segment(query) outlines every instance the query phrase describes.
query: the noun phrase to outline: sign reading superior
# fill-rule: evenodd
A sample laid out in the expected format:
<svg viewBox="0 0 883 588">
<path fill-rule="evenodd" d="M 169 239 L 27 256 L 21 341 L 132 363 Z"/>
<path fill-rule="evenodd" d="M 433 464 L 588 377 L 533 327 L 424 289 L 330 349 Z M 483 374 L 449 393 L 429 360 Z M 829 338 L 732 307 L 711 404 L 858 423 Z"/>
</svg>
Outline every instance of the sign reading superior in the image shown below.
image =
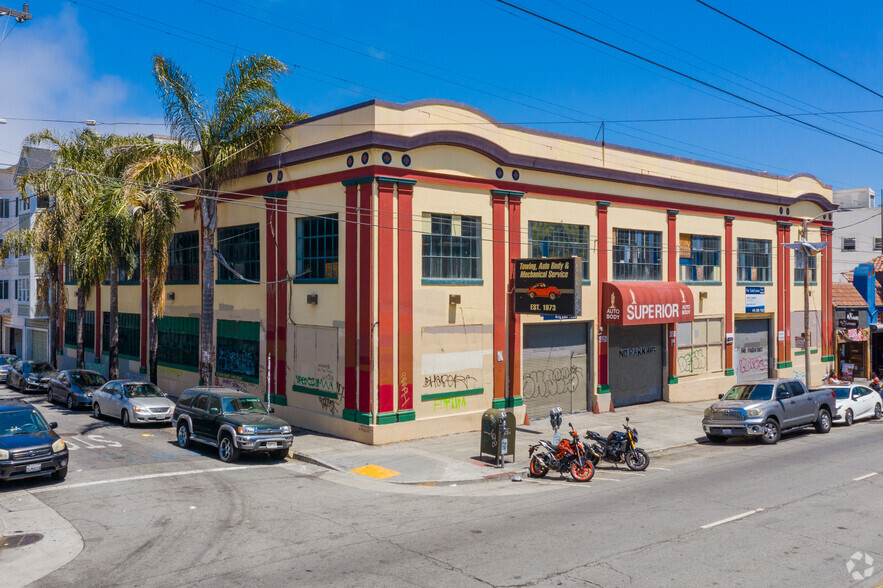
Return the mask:
<svg viewBox="0 0 883 588">
<path fill-rule="evenodd" d="M 582 265 L 582 260 L 578 256 L 569 258 L 535 258 L 514 260 L 514 280 L 515 292 L 514 313 L 521 314 L 557 315 L 563 317 L 573 317 L 581 315 Z"/>
<path fill-rule="evenodd" d="M 693 320 L 694 314 L 692 292 L 685 285 L 675 282 L 604 282 L 602 286 L 602 324 L 611 325 L 633 325 L 689 322 Z"/>
</svg>

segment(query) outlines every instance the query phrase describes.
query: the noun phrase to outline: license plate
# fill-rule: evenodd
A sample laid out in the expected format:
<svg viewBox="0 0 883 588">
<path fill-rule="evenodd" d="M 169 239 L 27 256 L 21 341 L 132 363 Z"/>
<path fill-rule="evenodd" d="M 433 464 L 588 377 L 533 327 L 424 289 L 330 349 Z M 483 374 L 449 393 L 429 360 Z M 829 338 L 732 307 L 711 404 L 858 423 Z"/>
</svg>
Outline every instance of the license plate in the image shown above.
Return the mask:
<svg viewBox="0 0 883 588">
<path fill-rule="evenodd" d="M 726 428 L 721 430 L 723 435 L 731 435 L 732 433 L 732 429 L 726 429 Z"/>
<path fill-rule="evenodd" d="M 41 465 L 40 463 L 36 463 L 34 464 L 30 464 L 26 465 L 26 473 L 36 472 L 41 470 Z"/>
<path fill-rule="evenodd" d="M 275 442 L 268 442 L 267 441 L 266 446 L 268 449 L 276 449 L 278 444 Z"/>
</svg>

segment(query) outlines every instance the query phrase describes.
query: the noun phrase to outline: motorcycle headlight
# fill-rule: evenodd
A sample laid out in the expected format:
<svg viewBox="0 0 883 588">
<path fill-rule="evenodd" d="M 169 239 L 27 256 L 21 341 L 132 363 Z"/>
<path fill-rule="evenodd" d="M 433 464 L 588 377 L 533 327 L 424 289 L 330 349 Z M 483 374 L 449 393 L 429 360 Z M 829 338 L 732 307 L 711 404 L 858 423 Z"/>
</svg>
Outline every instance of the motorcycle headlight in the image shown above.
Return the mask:
<svg viewBox="0 0 883 588">
<path fill-rule="evenodd" d="M 0 449 L 0 460 L 8 460 L 10 456 L 8 451 L 3 449 Z"/>
<path fill-rule="evenodd" d="M 712 416 L 713 410 L 710 408 L 706 408 L 704 412 L 705 419 L 706 418 L 708 418 Z"/>
<path fill-rule="evenodd" d="M 52 445 L 52 451 L 56 453 L 62 451 L 66 448 L 66 444 L 65 443 L 62 439 L 57 439 Z"/>
<path fill-rule="evenodd" d="M 762 409 L 756 408 L 752 409 L 747 409 L 745 412 L 747 417 L 757 417 L 761 416 L 762 412 Z"/>
<path fill-rule="evenodd" d="M 242 426 L 237 428 L 238 433 L 240 434 L 244 434 L 248 435 L 257 433 L 256 432 L 256 428 L 252 426 Z"/>
<path fill-rule="evenodd" d="M 632 429 L 633 439 L 634 443 L 638 441 L 638 433 L 636 429 Z"/>
</svg>

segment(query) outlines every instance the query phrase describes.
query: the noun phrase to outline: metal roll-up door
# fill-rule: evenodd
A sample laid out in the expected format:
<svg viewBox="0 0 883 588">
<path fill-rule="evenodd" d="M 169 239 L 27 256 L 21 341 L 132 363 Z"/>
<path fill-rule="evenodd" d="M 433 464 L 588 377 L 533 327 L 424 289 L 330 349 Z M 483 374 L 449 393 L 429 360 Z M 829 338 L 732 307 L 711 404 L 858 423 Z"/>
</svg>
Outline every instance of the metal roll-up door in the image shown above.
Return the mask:
<svg viewBox="0 0 883 588">
<path fill-rule="evenodd" d="M 522 361 L 522 395 L 527 412 L 531 419 L 547 417 L 552 408 L 561 407 L 565 413 L 590 409 L 589 381 L 592 375 L 588 365 L 588 326 L 586 322 L 543 325 L 524 325 Z"/>
<path fill-rule="evenodd" d="M 608 350 L 608 375 L 612 403 L 615 408 L 629 405 L 663 400 L 663 378 L 665 351 L 663 325 L 647 325 L 645 326 L 611 326 L 609 331 Z"/>
<path fill-rule="evenodd" d="M 734 347 L 735 351 L 735 370 L 738 383 L 760 380 L 770 377 L 770 346 L 769 319 L 747 319 L 735 321 Z"/>
<path fill-rule="evenodd" d="M 30 330 L 30 358 L 35 361 L 42 362 L 47 362 L 49 358 L 48 339 L 48 333 L 43 331 Z"/>
</svg>

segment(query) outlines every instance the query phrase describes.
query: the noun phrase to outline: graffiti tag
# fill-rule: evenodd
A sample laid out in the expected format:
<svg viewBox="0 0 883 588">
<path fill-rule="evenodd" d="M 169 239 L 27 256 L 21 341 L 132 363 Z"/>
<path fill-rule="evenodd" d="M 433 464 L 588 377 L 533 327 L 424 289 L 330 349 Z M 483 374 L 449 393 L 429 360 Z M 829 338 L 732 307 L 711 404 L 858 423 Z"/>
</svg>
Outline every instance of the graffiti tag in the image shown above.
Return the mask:
<svg viewBox="0 0 883 588">
<path fill-rule="evenodd" d="M 433 411 L 444 410 L 453 410 L 458 408 L 462 408 L 466 406 L 466 397 L 456 397 L 454 398 L 450 398 L 435 400 L 433 404 Z"/>
<path fill-rule="evenodd" d="M 584 370 L 577 366 L 570 366 L 558 368 L 532 371 L 524 375 L 522 389 L 524 399 L 549 397 L 561 394 L 569 394 L 577 389 L 580 379 L 584 377 Z"/>
<path fill-rule="evenodd" d="M 436 374 L 424 376 L 424 387 L 429 388 L 438 387 L 442 387 L 455 390 L 458 385 L 462 385 L 464 389 L 468 389 L 471 381 L 478 381 L 474 376 L 462 374 Z"/>
<path fill-rule="evenodd" d="M 707 370 L 706 364 L 705 349 L 700 348 L 682 354 L 677 358 L 679 373 L 692 373 Z"/>
</svg>

